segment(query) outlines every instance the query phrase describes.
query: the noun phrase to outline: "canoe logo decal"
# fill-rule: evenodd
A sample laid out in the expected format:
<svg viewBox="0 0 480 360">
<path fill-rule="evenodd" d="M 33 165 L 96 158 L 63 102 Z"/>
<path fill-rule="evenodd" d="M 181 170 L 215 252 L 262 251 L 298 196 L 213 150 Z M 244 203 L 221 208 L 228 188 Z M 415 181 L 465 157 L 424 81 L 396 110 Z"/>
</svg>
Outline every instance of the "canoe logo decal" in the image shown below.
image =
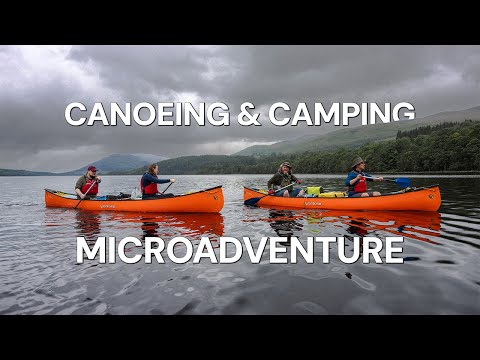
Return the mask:
<svg viewBox="0 0 480 360">
<path fill-rule="evenodd" d="M 218 199 L 217 195 L 215 195 L 213 196 L 214 200 L 217 200 Z"/>
<path fill-rule="evenodd" d="M 433 199 L 434 197 L 433 193 L 432 195 L 431 193 L 429 196 L 430 199 Z"/>
<path fill-rule="evenodd" d="M 306 202 L 305 205 L 311 205 L 320 206 L 323 204 L 320 202 Z"/>
<path fill-rule="evenodd" d="M 100 208 L 103 208 L 101 209 L 106 208 L 110 208 L 115 209 L 115 205 L 100 205 Z"/>
</svg>

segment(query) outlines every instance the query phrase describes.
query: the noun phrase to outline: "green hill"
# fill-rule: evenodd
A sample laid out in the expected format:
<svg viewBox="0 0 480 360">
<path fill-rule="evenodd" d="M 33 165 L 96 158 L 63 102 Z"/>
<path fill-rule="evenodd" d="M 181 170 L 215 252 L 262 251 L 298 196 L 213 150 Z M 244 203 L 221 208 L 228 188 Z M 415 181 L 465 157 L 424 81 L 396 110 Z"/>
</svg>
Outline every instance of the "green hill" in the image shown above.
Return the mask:
<svg viewBox="0 0 480 360">
<path fill-rule="evenodd" d="M 158 162 L 159 168 L 159 172 L 162 174 L 173 174 L 177 175 L 188 174 L 223 174 L 242 173 L 245 166 L 252 166 L 258 163 L 258 159 L 249 156 L 207 155 L 202 155 L 198 156 L 187 156 L 170 159 Z M 146 166 L 126 171 L 116 171 L 108 174 L 123 175 L 134 175 L 143 174 L 146 170 Z"/>
<path fill-rule="evenodd" d="M 258 145 L 247 148 L 234 154 L 246 156 L 250 155 L 257 156 L 272 154 L 288 154 L 299 153 L 309 151 L 316 151 L 333 150 L 342 147 L 350 148 L 359 147 L 368 143 L 390 139 L 394 139 L 399 130 L 405 131 L 428 125 L 435 125 L 448 122 L 460 122 L 469 119 L 469 120 L 480 121 L 480 106 L 464 110 L 445 112 L 413 120 L 407 120 L 385 124 L 380 124 L 352 127 L 354 128 L 344 128 L 324 134 L 316 136 L 309 135 L 295 140 L 290 140 L 284 141 L 270 145 Z"/>
<path fill-rule="evenodd" d="M 89 165 L 95 166 L 102 174 L 115 171 L 123 171 L 138 168 L 147 165 L 156 161 L 160 161 L 166 159 L 166 157 L 147 154 L 113 154 L 111 155 L 72 171 L 64 172 L 58 175 L 81 175 L 85 173 Z"/>
<path fill-rule="evenodd" d="M 0 169 L 0 176 L 45 176 L 58 175 L 53 173 L 47 172 L 39 172 L 23 170 L 9 169 Z"/>
<path fill-rule="evenodd" d="M 312 173 L 316 174 L 343 173 L 349 170 L 352 160 L 359 155 L 366 159 L 368 163 L 368 170 L 372 172 L 464 172 L 480 170 L 480 121 L 469 121 L 447 122 L 436 125 L 429 125 L 409 130 L 397 131 L 391 139 L 364 144 L 360 147 L 344 147 L 331 150 L 299 152 L 286 155 L 274 154 L 260 156 L 216 155 L 188 156 L 158 162 L 161 174 L 177 175 L 188 174 L 267 174 L 275 172 L 279 164 L 283 161 L 290 161 L 294 166 L 294 173 Z M 147 170 L 143 167 L 126 172 L 118 172 L 115 174 L 142 174 Z"/>
</svg>

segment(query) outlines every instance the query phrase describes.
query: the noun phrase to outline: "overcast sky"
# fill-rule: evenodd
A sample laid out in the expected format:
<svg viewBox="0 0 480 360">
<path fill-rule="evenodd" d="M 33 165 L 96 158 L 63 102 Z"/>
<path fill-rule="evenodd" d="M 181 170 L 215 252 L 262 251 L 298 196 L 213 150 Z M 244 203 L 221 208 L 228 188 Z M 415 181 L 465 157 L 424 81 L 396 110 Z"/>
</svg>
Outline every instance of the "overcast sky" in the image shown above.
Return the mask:
<svg viewBox="0 0 480 360">
<path fill-rule="evenodd" d="M 464 109 L 480 105 L 480 46 L 2 46 L 0 52 L 0 168 L 57 171 L 71 170 L 114 153 L 151 153 L 170 157 L 186 155 L 213 154 L 231 154 L 253 144 L 264 144 L 323 132 L 326 127 L 288 126 L 274 128 L 266 118 L 261 119 L 262 126 L 241 127 L 236 124 L 236 115 L 241 103 L 251 101 L 261 112 L 280 100 L 294 106 L 300 102 L 329 104 L 333 102 L 410 102 L 415 106 L 417 118 L 444 111 Z M 222 102 L 229 106 L 232 117 L 230 127 L 198 126 L 165 127 L 154 124 L 148 127 L 132 126 L 101 127 L 99 121 L 93 126 L 73 127 L 66 122 L 64 114 L 68 103 L 83 102 L 90 111 L 94 103 L 102 102 L 109 114 L 109 104 L 114 101 L 123 107 L 127 101 L 134 106 L 140 102 L 187 102 L 192 104 Z"/>
</svg>

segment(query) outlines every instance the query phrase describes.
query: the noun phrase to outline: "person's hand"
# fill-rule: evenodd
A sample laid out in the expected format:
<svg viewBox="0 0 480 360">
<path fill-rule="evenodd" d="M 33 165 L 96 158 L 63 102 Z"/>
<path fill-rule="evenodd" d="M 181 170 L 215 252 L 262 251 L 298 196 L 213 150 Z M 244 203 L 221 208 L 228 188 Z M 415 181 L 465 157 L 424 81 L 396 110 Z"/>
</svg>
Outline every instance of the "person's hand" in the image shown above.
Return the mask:
<svg viewBox="0 0 480 360">
<path fill-rule="evenodd" d="M 85 197 L 85 194 L 81 194 L 80 197 L 82 199 L 86 198 Z"/>
<path fill-rule="evenodd" d="M 298 180 L 297 178 L 296 183 L 301 184 L 302 182 L 299 178 Z"/>
<path fill-rule="evenodd" d="M 383 177 L 378 177 L 378 179 L 377 177 L 378 181 L 383 181 L 384 180 Z"/>
<path fill-rule="evenodd" d="M 101 183 L 101 178 L 100 177 L 96 177 L 95 179 L 97 183 Z"/>
<path fill-rule="evenodd" d="M 176 179 L 172 178 L 174 179 L 170 179 L 170 182 L 175 183 L 176 181 Z"/>
<path fill-rule="evenodd" d="M 364 177 L 360 174 L 358 174 L 356 178 L 358 179 L 358 180 L 363 178 Z"/>
<path fill-rule="evenodd" d="M 269 195 L 273 195 L 274 193 L 273 189 L 269 189 L 268 193 Z"/>
</svg>

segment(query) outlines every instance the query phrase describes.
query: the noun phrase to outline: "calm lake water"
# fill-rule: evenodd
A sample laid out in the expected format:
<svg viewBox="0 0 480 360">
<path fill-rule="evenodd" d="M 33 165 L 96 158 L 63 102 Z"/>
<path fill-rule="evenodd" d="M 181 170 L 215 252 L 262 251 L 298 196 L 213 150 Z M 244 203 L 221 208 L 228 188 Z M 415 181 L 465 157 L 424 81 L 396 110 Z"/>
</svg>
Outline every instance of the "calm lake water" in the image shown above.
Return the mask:
<svg viewBox="0 0 480 360">
<path fill-rule="evenodd" d="M 225 204 L 221 214 L 149 214 L 106 212 L 91 212 L 69 209 L 45 209 L 43 188 L 48 188 L 71 193 L 77 177 L 0 177 L 0 314 L 480 314 L 480 176 L 411 176 L 412 186 L 441 185 L 442 205 L 438 213 L 406 212 L 347 212 L 291 210 L 273 210 L 243 206 L 243 186 L 265 187 L 270 175 L 214 175 L 209 176 L 175 176 L 178 181 L 169 188 L 169 192 L 180 193 L 223 185 Z M 213 264 L 205 259 L 198 263 L 175 264 L 165 256 L 166 264 L 139 262 L 135 264 L 100 264 L 98 258 L 76 265 L 76 236 L 84 236 L 93 242 L 99 236 L 115 236 L 118 241 L 129 235 L 141 239 L 147 236 L 158 236 L 167 241 L 176 236 L 186 236 L 197 246 L 202 235 L 216 242 L 220 236 L 250 237 L 257 246 L 262 236 L 295 236 L 304 241 L 310 236 L 344 236 L 348 244 L 356 236 L 404 236 L 403 264 L 363 264 L 360 260 L 353 264 L 344 264 L 338 259 L 335 244 L 330 253 L 330 264 L 322 264 L 321 244 L 316 245 L 315 264 L 308 264 L 300 258 L 297 264 L 270 264 L 267 250 L 260 264 L 252 264 L 246 253 L 236 264 Z M 99 195 L 130 193 L 139 183 L 139 176 L 104 176 Z M 298 175 L 306 185 L 321 185 L 330 190 L 343 190 L 343 176 L 328 176 Z M 399 190 L 395 183 L 370 183 L 368 188 L 386 192 Z M 131 254 L 142 253 L 143 249 L 131 247 Z M 290 257 L 289 253 L 280 256 Z"/>
</svg>

